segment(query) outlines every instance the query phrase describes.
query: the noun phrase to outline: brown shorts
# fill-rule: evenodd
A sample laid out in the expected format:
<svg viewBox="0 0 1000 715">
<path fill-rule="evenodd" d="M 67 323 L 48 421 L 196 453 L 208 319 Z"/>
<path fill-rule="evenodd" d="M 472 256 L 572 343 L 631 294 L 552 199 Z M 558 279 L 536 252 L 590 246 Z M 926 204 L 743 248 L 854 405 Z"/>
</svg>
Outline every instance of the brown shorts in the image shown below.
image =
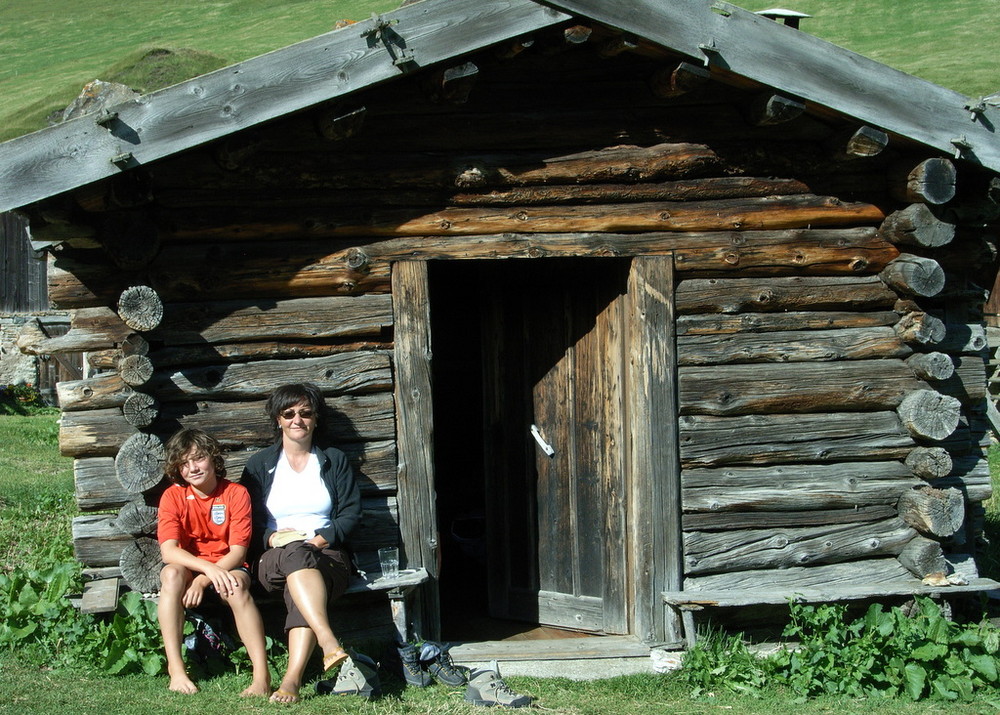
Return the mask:
<svg viewBox="0 0 1000 715">
<path fill-rule="evenodd" d="M 347 587 L 350 573 L 349 558 L 344 550 L 330 548 L 320 549 L 306 542 L 299 541 L 265 551 L 259 562 L 258 579 L 266 591 L 270 593 L 282 592 L 287 612 L 285 630 L 308 625 L 285 586 L 287 575 L 302 569 L 316 569 L 321 573 L 326 586 L 328 607 L 343 594 Z"/>
</svg>

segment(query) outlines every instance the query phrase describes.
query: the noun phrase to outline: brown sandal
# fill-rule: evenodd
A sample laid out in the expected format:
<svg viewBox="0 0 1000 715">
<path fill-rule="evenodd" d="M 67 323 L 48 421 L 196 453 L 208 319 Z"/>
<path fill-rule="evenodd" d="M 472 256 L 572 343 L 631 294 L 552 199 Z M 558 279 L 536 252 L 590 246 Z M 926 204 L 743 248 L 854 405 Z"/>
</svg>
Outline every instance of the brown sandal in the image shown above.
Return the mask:
<svg viewBox="0 0 1000 715">
<path fill-rule="evenodd" d="M 338 649 L 328 654 L 323 657 L 323 663 L 324 675 L 333 669 L 345 661 L 349 656 L 347 652 L 342 648 L 338 648 Z"/>
</svg>

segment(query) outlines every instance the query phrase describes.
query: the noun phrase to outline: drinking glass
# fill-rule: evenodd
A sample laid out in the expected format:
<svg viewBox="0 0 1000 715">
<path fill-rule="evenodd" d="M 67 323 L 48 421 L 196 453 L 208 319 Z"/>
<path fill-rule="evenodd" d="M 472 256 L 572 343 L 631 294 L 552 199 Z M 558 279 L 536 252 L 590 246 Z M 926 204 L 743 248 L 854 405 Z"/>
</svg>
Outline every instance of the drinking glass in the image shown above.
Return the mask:
<svg viewBox="0 0 1000 715">
<path fill-rule="evenodd" d="M 379 559 L 383 578 L 397 578 L 399 573 L 399 568 L 398 547 L 383 547 L 378 550 Z"/>
</svg>

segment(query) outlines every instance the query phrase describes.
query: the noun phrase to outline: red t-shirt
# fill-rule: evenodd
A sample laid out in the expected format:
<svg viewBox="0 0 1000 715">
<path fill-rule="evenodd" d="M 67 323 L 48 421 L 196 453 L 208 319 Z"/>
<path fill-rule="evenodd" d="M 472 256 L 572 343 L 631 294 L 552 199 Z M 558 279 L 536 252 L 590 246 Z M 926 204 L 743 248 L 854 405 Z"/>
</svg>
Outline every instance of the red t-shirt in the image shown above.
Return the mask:
<svg viewBox="0 0 1000 715">
<path fill-rule="evenodd" d="M 244 486 L 221 478 L 214 492 L 207 497 L 200 497 L 190 485 L 172 484 L 162 495 L 159 506 L 157 536 L 160 543 L 173 539 L 177 540 L 181 548 L 207 561 L 214 563 L 229 552 L 231 546 L 249 546 L 251 535 L 251 504 L 248 492 Z"/>
</svg>

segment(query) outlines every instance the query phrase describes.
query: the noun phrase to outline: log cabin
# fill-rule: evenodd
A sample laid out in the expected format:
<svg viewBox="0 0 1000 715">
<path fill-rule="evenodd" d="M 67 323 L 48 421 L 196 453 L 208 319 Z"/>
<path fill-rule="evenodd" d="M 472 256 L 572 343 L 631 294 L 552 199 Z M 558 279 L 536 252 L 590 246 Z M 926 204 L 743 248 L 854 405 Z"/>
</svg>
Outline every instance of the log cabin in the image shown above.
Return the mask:
<svg viewBox="0 0 1000 715">
<path fill-rule="evenodd" d="M 74 311 L 70 332 L 54 339 L 26 328 L 18 345 L 31 354 L 86 351 L 100 375 L 59 385 L 62 453 L 74 459 L 79 517 L 73 527 L 76 554 L 94 580 L 156 590 L 155 508 L 164 439 L 181 426 L 205 428 L 226 445 L 231 474 L 270 439 L 262 402 L 275 385 L 305 379 L 320 385 L 335 415 L 328 436 L 352 457 L 362 484 L 366 517 L 353 546 L 365 564 L 378 546 L 397 543 L 412 580 L 405 598 L 365 593 L 342 609 L 347 638 L 392 630 L 469 641 L 469 624 L 486 617 L 604 636 L 590 652 L 605 656 L 617 644 L 680 645 L 693 637 L 697 609 L 808 600 L 832 601 L 985 591 L 1000 585 L 976 571 L 985 500 L 991 495 L 983 306 L 994 275 L 1000 208 L 1000 111 L 721 1 L 423 0 L 274 52 L 0 145 L 0 210 L 19 209 L 49 248 L 48 288 L 54 305 Z"/>
</svg>

